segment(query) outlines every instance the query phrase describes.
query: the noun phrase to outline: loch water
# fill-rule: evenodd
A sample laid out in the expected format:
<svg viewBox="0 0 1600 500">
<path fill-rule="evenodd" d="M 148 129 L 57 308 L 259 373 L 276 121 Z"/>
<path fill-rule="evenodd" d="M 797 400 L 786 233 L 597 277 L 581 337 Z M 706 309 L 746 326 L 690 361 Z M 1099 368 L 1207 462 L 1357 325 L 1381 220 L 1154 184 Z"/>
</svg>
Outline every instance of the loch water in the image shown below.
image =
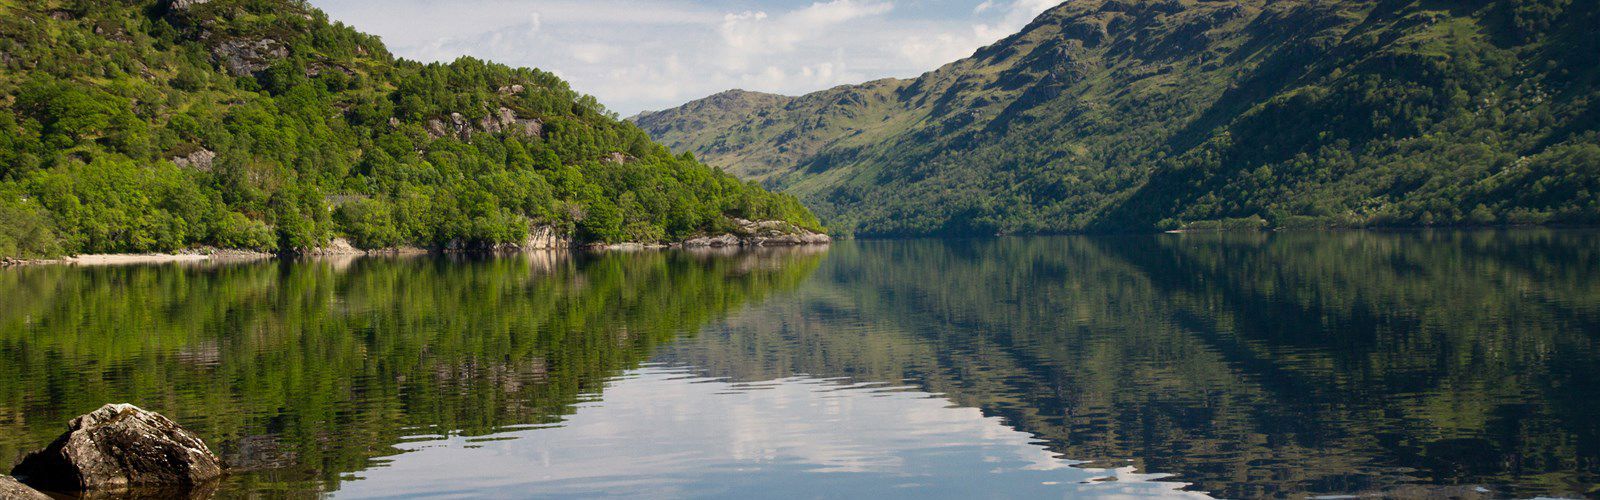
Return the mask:
<svg viewBox="0 0 1600 500">
<path fill-rule="evenodd" d="M 474 497 L 983 498 L 1125 496 L 1256 498 L 1345 495 L 1507 497 L 1600 495 L 1600 232 L 1579 229 L 1028 237 L 963 240 L 844 241 L 825 248 L 584 254 L 538 253 L 492 258 L 400 257 L 106 267 L 37 266 L 0 270 L 0 467 L 59 436 L 67 420 L 109 402 L 127 402 L 161 412 L 201 435 L 235 471 L 205 496 Z"/>
</svg>

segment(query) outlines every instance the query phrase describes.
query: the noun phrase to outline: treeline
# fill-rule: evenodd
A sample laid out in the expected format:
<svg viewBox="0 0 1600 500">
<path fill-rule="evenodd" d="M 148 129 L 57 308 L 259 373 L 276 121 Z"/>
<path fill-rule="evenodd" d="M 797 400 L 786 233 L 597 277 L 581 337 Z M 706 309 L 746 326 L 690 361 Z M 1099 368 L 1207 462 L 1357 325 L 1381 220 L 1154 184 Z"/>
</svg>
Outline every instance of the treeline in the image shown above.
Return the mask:
<svg viewBox="0 0 1600 500">
<path fill-rule="evenodd" d="M 160 1 L 51 1 L 0 4 L 0 213 L 0 256 L 44 256 L 64 253 L 169 251 L 203 246 L 293 253 L 326 245 L 331 238 L 347 237 L 358 247 L 483 248 L 522 241 L 533 226 L 550 226 L 583 242 L 666 241 L 722 230 L 730 217 L 785 220 L 814 230 L 820 224 L 795 198 L 771 193 L 704 165 L 689 155 L 677 156 L 550 73 L 465 58 L 448 64 L 425 64 L 394 58 L 375 37 L 336 23 L 303 2 L 291 0 L 216 0 L 183 8 Z"/>
</svg>

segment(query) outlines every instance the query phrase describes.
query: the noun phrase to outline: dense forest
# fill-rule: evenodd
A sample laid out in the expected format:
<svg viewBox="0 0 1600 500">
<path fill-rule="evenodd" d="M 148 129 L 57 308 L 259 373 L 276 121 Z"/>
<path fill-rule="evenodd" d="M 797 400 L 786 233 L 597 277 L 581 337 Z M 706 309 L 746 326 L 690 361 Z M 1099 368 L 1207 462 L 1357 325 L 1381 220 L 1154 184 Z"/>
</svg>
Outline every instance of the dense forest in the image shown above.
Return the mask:
<svg viewBox="0 0 1600 500">
<path fill-rule="evenodd" d="M 726 229 L 732 218 L 785 220 L 815 230 L 819 223 L 794 197 L 774 194 L 669 150 L 550 73 L 464 58 L 448 64 L 425 64 L 396 58 L 375 38 L 330 20 L 300 0 L 0 0 L 0 256 L 163 251 L 207 247 L 293 253 L 315 249 L 340 236 L 365 249 L 405 246 L 470 249 L 521 243 L 535 227 L 590 243 L 671 241 Z"/>
<path fill-rule="evenodd" d="M 1050 9 L 1019 33 L 913 80 L 883 80 L 793 97 L 734 91 L 634 119 L 657 139 L 734 173 L 799 196 L 835 229 L 865 235 L 976 234 L 1177 229 L 1600 224 L 1600 50 L 1600 2 L 1563 0 L 1078 0 Z"/>
</svg>

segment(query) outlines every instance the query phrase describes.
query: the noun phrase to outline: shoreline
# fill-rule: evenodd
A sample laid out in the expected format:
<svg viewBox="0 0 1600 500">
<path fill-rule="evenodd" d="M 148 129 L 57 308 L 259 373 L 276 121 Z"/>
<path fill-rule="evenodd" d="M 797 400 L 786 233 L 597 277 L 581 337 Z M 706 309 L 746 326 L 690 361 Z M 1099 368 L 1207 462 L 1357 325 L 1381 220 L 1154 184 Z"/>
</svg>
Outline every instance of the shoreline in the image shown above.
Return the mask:
<svg viewBox="0 0 1600 500">
<path fill-rule="evenodd" d="M 682 241 L 663 243 L 626 242 L 610 244 L 578 244 L 568 235 L 564 235 L 547 226 L 535 229 L 521 244 L 505 244 L 484 248 L 475 248 L 453 245 L 432 249 L 409 246 L 362 250 L 343 237 L 332 238 L 321 247 L 300 254 L 282 254 L 245 250 L 221 249 L 205 247 L 172 253 L 114 254 L 86 254 L 53 259 L 26 259 L 0 258 L 0 268 L 41 265 L 105 266 L 242 262 L 272 259 L 339 257 L 473 254 L 502 255 L 535 252 L 605 251 L 630 252 L 678 249 L 747 249 L 830 245 L 833 240 L 830 236 L 805 229 L 784 221 L 753 221 L 735 218 L 730 221 L 738 226 L 735 232 L 701 236 Z"/>
<path fill-rule="evenodd" d="M 768 245 L 687 245 L 681 242 L 666 244 L 627 243 L 504 249 L 480 252 L 464 251 L 434 250 L 412 247 L 366 250 L 332 247 L 299 255 L 283 255 L 271 253 L 237 250 L 224 250 L 134 254 L 125 253 L 111 254 L 89 254 L 49 259 L 0 259 L 0 269 L 41 266 L 108 267 L 144 265 L 236 263 L 303 258 L 317 259 L 347 257 L 394 257 L 436 255 L 442 256 L 472 254 L 487 255 L 512 255 L 538 253 L 597 252 L 617 252 L 624 253 L 673 250 L 696 251 L 735 251 L 784 248 L 821 247 L 830 245 L 831 241 L 794 244 Z"/>
<path fill-rule="evenodd" d="M 680 242 L 662 243 L 562 244 L 523 247 L 511 246 L 478 251 L 408 247 L 359 250 L 336 238 L 328 247 L 299 255 L 287 255 L 245 250 L 205 249 L 175 253 L 115 254 L 91 254 L 45 259 L 22 259 L 0 256 L 0 269 L 52 265 L 107 267 L 132 265 L 226 263 L 279 259 L 342 257 L 367 257 L 476 254 L 481 255 L 510 255 L 543 252 L 632 252 L 674 250 L 695 251 L 699 250 L 732 251 L 758 249 L 829 246 L 835 239 L 829 238 L 796 241 L 785 239 L 727 237 L 720 238 L 702 237 Z M 1239 230 L 1170 230 L 1145 233 L 1045 233 L 1020 235 L 966 236 L 935 236 L 899 237 L 869 236 L 852 239 L 893 240 L 931 238 L 985 238 L 1015 236 L 1123 235 L 1130 234 L 1167 235 L 1316 232 L 1330 233 L 1355 232 L 1480 231 L 1543 229 L 1562 230 L 1600 229 L 1594 226 L 1582 225 L 1520 225 L 1514 226 L 1390 227 Z"/>
<path fill-rule="evenodd" d="M 228 250 L 207 252 L 199 251 L 168 253 L 155 253 L 133 254 L 128 253 L 106 254 L 87 254 L 48 259 L 17 259 L 7 258 L 0 262 L 0 268 L 55 265 L 94 267 L 109 267 L 129 265 L 162 264 L 184 264 L 218 262 L 244 262 L 277 258 L 275 254 L 249 251 Z"/>
</svg>

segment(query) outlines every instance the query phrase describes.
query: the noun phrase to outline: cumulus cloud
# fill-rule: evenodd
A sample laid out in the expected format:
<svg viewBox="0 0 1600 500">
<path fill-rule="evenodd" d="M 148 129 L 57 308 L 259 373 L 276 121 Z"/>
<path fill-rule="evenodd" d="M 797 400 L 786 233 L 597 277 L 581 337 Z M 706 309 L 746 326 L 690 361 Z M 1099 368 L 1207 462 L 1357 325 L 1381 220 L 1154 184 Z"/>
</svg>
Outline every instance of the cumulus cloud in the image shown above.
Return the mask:
<svg viewBox="0 0 1600 500">
<path fill-rule="evenodd" d="M 1037 14 L 1056 4 L 1054 0 L 820 0 L 802 4 L 780 0 L 456 0 L 448 3 L 426 0 L 311 0 L 335 18 L 383 37 L 397 55 L 425 61 L 446 61 L 467 55 L 517 66 L 537 67 L 558 74 L 622 114 L 668 107 L 730 88 L 797 94 L 884 77 L 911 77 L 955 60 L 1022 27 Z"/>
</svg>

